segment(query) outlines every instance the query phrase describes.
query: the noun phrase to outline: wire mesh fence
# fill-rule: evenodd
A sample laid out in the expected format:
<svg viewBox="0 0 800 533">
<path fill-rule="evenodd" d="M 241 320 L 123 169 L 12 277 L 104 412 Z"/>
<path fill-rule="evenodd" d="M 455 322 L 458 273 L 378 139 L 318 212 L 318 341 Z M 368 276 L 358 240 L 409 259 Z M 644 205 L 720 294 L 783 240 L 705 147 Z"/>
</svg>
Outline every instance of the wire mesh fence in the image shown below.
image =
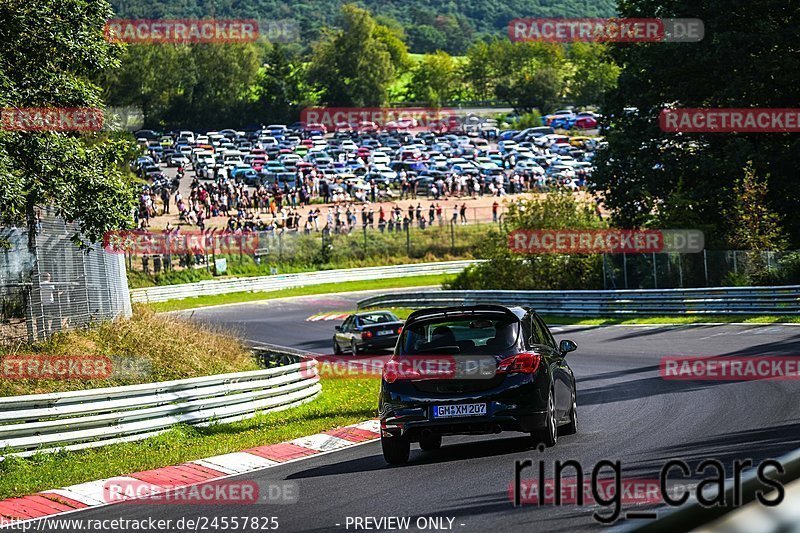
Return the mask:
<svg viewBox="0 0 800 533">
<path fill-rule="evenodd" d="M 752 285 L 779 285 L 800 283 L 800 251 L 762 251 L 706 250 L 698 253 L 615 254 L 606 254 L 603 258 L 603 281 L 605 289 L 636 289 L 689 288 Z"/>
<path fill-rule="evenodd" d="M 32 235 L 24 228 L 0 228 L 0 240 L 3 244 L 0 253 L 0 345 L 7 347 L 24 342 L 40 341 L 59 331 L 86 325 L 94 321 L 111 319 L 121 316 L 131 316 L 131 307 L 127 280 L 123 258 L 105 252 L 97 246 L 93 249 L 82 249 L 72 239 L 79 234 L 78 224 L 65 222 L 48 211 L 40 214 Z"/>
<path fill-rule="evenodd" d="M 246 233 L 239 238 L 228 238 L 206 230 L 206 242 L 197 253 L 178 253 L 176 246 L 158 253 L 143 253 L 141 249 L 126 252 L 125 259 L 129 270 L 156 275 L 171 271 L 202 269 L 215 274 L 250 275 L 314 269 L 398 264 L 419 261 L 440 261 L 472 257 L 490 228 L 500 229 L 496 223 L 471 224 L 453 223 L 447 220 L 421 226 L 419 222 L 412 224 L 360 224 L 316 230 L 291 230 L 279 229 Z M 165 242 L 174 242 L 174 239 L 161 239 Z"/>
</svg>

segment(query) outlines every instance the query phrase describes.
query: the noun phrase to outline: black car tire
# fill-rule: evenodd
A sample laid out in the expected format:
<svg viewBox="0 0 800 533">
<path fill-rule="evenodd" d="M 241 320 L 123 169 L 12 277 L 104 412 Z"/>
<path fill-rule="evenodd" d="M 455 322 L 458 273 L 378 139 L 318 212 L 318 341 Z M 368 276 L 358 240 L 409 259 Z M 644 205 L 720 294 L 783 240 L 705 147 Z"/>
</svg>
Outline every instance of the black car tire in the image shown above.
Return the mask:
<svg viewBox="0 0 800 533">
<path fill-rule="evenodd" d="M 335 355 L 340 355 L 342 354 L 342 350 L 334 338 L 333 343 L 333 351 Z"/>
<path fill-rule="evenodd" d="M 562 434 L 569 435 L 576 434 L 578 430 L 578 424 L 577 407 L 576 398 L 573 394 L 573 398 L 572 407 L 570 413 L 570 419 L 569 423 L 562 428 Z"/>
<path fill-rule="evenodd" d="M 431 451 L 440 449 L 442 444 L 442 435 L 431 435 L 427 437 L 421 437 L 419 443 L 420 449 L 427 451 Z"/>
<path fill-rule="evenodd" d="M 551 388 L 548 398 L 547 423 L 545 428 L 536 430 L 531 433 L 533 444 L 535 446 L 542 444 L 546 447 L 551 447 L 555 445 L 557 441 L 558 433 L 557 423 L 555 415 L 555 402 L 553 392 Z"/>
<path fill-rule="evenodd" d="M 352 355 L 357 355 L 359 354 L 359 350 L 357 345 L 355 341 L 351 341 L 351 349 Z"/>
<path fill-rule="evenodd" d="M 399 436 L 393 437 L 389 437 L 381 436 L 381 445 L 384 458 L 388 464 L 404 464 L 408 461 L 410 453 L 410 442 L 407 438 Z"/>
</svg>

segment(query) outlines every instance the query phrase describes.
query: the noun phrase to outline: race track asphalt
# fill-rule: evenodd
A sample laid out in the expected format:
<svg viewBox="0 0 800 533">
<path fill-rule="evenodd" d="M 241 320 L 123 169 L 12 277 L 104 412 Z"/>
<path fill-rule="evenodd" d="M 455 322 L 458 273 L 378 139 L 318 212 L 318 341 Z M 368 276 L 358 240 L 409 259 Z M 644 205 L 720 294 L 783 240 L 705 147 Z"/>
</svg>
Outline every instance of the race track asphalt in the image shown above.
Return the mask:
<svg viewBox="0 0 800 533">
<path fill-rule="evenodd" d="M 119 505 L 74 513 L 71 518 L 172 518 L 206 516 L 278 516 L 279 531 L 357 531 L 347 517 L 411 516 L 412 527 L 418 517 L 452 517 L 452 526 L 432 530 L 477 531 L 576 531 L 602 528 L 591 516 L 596 510 L 607 516 L 611 510 L 590 506 L 512 506 L 509 487 L 514 477 L 515 459 L 543 460 L 550 474 L 554 460 L 578 460 L 587 472 L 602 459 L 622 462 L 623 478 L 655 479 L 666 460 L 679 458 L 694 466 L 704 459 L 720 459 L 730 476 L 734 459 L 750 458 L 755 463 L 800 448 L 800 383 L 796 381 L 666 381 L 659 376 L 659 360 L 667 355 L 721 356 L 794 355 L 800 353 L 800 326 L 659 326 L 553 327 L 555 339 L 571 338 L 580 348 L 568 357 L 577 379 L 580 428 L 577 435 L 561 437 L 555 447 L 540 451 L 528 448 L 525 439 L 514 433 L 482 437 L 445 437 L 442 450 L 424 453 L 414 446 L 409 464 L 401 467 L 386 466 L 377 441 L 247 475 L 250 480 L 296 480 L 300 493 L 299 503 L 279 506 L 209 507 L 162 505 Z M 330 354 L 334 320 L 307 321 L 318 313 L 350 310 L 363 293 L 274 300 L 181 312 L 183 316 L 229 328 L 253 343 L 263 342 Z M 623 512 L 659 509 L 624 505 Z"/>
</svg>

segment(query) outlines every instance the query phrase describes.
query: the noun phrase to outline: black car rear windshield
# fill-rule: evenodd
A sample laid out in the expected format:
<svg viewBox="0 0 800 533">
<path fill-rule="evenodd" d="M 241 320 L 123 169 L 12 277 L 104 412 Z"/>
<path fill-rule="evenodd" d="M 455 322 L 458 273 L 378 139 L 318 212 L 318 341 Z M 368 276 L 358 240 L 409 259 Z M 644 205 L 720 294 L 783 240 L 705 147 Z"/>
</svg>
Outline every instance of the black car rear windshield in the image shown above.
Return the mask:
<svg viewBox="0 0 800 533">
<path fill-rule="evenodd" d="M 490 315 L 482 316 L 448 317 L 442 319 L 419 321 L 406 328 L 399 346 L 399 355 L 433 355 L 437 354 L 466 355 L 502 355 L 514 349 L 517 345 L 520 329 L 519 322 L 516 317 Z"/>
</svg>

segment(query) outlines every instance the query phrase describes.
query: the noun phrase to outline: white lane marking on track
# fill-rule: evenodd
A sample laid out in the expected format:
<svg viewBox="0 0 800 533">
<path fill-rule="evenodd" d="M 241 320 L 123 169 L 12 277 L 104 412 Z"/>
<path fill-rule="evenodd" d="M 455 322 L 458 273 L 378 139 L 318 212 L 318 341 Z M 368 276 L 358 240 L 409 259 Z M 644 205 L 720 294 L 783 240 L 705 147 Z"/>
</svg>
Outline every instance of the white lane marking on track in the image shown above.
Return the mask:
<svg viewBox="0 0 800 533">
<path fill-rule="evenodd" d="M 117 477 L 87 482 L 58 489 L 43 491 L 47 493 L 59 494 L 65 497 L 93 506 L 101 505 L 108 502 L 109 498 L 106 494 L 106 483 L 112 480 L 119 482 L 128 482 L 141 484 L 142 482 L 131 477 L 121 476 Z"/>
<path fill-rule="evenodd" d="M 732 334 L 730 333 L 732 332 L 725 331 L 723 332 L 717 333 L 707 336 L 702 337 L 698 340 L 705 340 L 710 339 L 717 336 L 728 335 Z M 736 334 L 740 334 L 738 333 L 733 333 Z"/>
<path fill-rule="evenodd" d="M 236 452 L 207 458 L 202 461 L 211 468 L 220 470 L 220 467 L 240 473 L 248 472 L 255 469 L 276 464 L 277 462 L 252 454 L 244 452 Z M 219 465 L 216 469 L 213 465 Z"/>
<path fill-rule="evenodd" d="M 314 450 L 321 451 L 326 451 L 333 450 L 349 446 L 353 443 L 341 438 L 323 434 L 310 435 L 310 436 L 288 441 L 293 444 Z"/>
</svg>

